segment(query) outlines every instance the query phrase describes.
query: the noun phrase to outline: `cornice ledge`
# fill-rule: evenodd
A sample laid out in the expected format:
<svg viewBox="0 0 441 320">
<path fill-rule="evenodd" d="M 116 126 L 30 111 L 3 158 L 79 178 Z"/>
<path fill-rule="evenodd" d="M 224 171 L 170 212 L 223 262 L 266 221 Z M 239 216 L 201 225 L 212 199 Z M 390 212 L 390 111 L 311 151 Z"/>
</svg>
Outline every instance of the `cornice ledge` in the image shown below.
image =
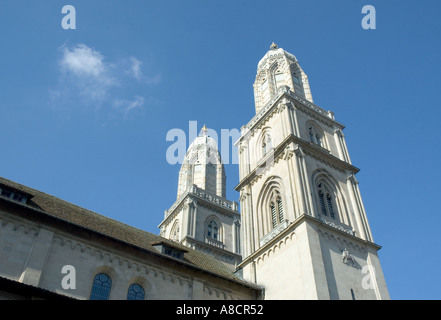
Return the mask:
<svg viewBox="0 0 441 320">
<path fill-rule="evenodd" d="M 237 266 L 237 270 L 241 268 L 247 264 L 253 261 L 264 252 L 274 245 L 273 244 L 278 242 L 279 240 L 280 239 L 284 237 L 290 233 L 294 232 L 298 225 L 302 223 L 305 219 L 307 215 L 305 213 L 298 217 L 298 218 L 291 222 L 287 222 L 287 225 L 284 230 L 283 230 L 266 242 L 258 249 L 247 257 L 245 257 L 241 263 Z"/>
<path fill-rule="evenodd" d="M 335 120 L 333 112 L 325 110 L 311 102 L 293 92 L 290 90 L 283 89 L 285 90 L 279 90 L 278 95 L 268 102 L 268 104 L 261 109 L 247 124 L 242 127 L 242 132 L 241 136 L 235 144 L 239 143 L 241 141 L 246 138 L 251 134 L 255 127 L 260 125 L 261 122 L 265 120 L 267 114 L 271 114 L 274 110 L 279 104 L 283 98 L 287 98 L 290 101 L 294 101 L 298 103 L 294 105 L 298 108 L 300 107 L 302 112 L 309 111 L 313 111 L 315 115 L 319 115 L 321 122 L 328 122 L 325 124 L 332 126 L 332 124 L 341 130 L 345 128 L 345 126 L 339 122 Z"/>
<path fill-rule="evenodd" d="M 286 148 L 290 143 L 294 143 L 300 146 L 304 153 L 317 159 L 343 172 L 348 171 L 355 174 L 359 172 L 360 169 L 330 154 L 329 151 L 323 148 L 319 148 L 314 146 L 310 143 L 290 133 L 273 151 L 273 157 L 271 153 L 265 158 L 258 162 L 258 165 L 240 181 L 238 185 L 234 189 L 239 192 L 243 187 L 245 185 L 253 181 L 261 175 L 264 170 L 259 165 L 267 164 L 267 166 L 273 164 L 266 162 L 272 157 L 272 162 L 274 162 L 282 155 Z"/>
<path fill-rule="evenodd" d="M 357 241 L 365 245 L 373 247 L 377 250 L 379 250 L 383 247 L 373 242 L 360 238 L 355 235 L 350 234 L 337 228 L 335 228 L 312 216 L 307 214 L 302 214 L 293 221 L 288 223 L 288 225 L 283 231 L 279 233 L 254 252 L 248 256 L 244 258 L 240 264 L 235 268 L 238 270 L 242 268 L 246 265 L 253 261 L 259 256 L 267 250 L 281 239 L 291 232 L 295 232 L 295 229 L 302 223 L 306 221 L 312 222 L 316 224 L 327 228 L 333 231 Z"/>
</svg>

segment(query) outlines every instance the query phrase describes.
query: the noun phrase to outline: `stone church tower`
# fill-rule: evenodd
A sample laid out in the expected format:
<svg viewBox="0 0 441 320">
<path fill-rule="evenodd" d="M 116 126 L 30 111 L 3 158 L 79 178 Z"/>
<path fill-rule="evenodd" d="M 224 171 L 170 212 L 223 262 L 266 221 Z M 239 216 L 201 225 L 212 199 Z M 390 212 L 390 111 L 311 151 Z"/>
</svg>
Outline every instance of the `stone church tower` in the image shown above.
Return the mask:
<svg viewBox="0 0 441 320">
<path fill-rule="evenodd" d="M 225 170 L 218 149 L 216 141 L 208 135 L 208 129 L 204 126 L 199 135 L 189 147 L 179 173 L 177 200 L 169 210 L 165 211 L 164 219 L 159 226 L 161 230 L 161 235 L 169 239 L 183 244 L 189 247 L 212 255 L 234 270 L 237 264 L 241 261 L 240 248 L 240 216 L 237 203 L 226 199 L 226 181 Z"/>
<path fill-rule="evenodd" d="M 256 114 L 249 123 L 241 128 L 241 136 L 236 144 L 239 151 L 239 183 L 235 189 L 240 192 L 242 238 L 242 262 L 237 268 L 244 279 L 264 286 L 266 299 L 390 299 L 377 253 L 380 248 L 373 239 L 355 175 L 360 170 L 351 163 L 343 132 L 344 126 L 335 119 L 333 113 L 314 105 L 307 75 L 300 66 L 295 56 L 278 47 L 274 44 L 259 62 L 254 87 Z"/>
</svg>

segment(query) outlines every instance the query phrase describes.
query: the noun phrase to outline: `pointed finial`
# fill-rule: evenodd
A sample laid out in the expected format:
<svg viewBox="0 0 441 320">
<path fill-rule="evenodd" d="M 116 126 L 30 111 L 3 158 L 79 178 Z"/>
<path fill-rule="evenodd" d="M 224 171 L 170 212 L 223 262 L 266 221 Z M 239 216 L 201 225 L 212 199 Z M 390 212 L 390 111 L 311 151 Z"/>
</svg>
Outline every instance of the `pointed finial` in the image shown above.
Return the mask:
<svg viewBox="0 0 441 320">
<path fill-rule="evenodd" d="M 273 41 L 270 47 L 270 49 L 277 49 L 278 47 Z"/>
<path fill-rule="evenodd" d="M 208 130 L 206 127 L 205 123 L 204 125 L 201 131 L 202 131 L 203 135 L 207 135 L 206 134 Z"/>
</svg>

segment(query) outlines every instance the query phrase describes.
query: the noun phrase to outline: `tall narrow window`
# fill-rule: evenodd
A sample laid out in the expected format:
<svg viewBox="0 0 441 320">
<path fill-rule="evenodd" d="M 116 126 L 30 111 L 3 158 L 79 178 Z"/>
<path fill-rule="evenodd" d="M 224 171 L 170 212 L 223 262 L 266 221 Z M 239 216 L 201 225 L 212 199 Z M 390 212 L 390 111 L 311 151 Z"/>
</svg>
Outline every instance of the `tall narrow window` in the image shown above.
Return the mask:
<svg viewBox="0 0 441 320">
<path fill-rule="evenodd" d="M 278 223 L 277 218 L 276 208 L 274 203 L 272 202 L 270 205 L 271 212 L 272 224 L 273 228 L 275 228 L 276 227 Z"/>
<path fill-rule="evenodd" d="M 271 219 L 272 227 L 275 228 L 280 224 L 284 222 L 284 214 L 282 201 L 279 192 L 275 191 L 273 195 L 270 204 Z"/>
<path fill-rule="evenodd" d="M 266 80 L 264 80 L 261 86 L 261 94 L 263 103 L 266 103 L 269 99 L 269 94 L 268 81 Z"/>
<path fill-rule="evenodd" d="M 212 223 L 209 223 L 207 230 L 207 236 L 211 238 L 213 233 L 213 228 Z"/>
<path fill-rule="evenodd" d="M 310 142 L 311 142 L 318 145 L 323 147 L 322 138 L 321 134 L 319 132 L 315 127 L 311 126 L 308 129 L 309 138 Z"/>
<path fill-rule="evenodd" d="M 269 134 L 265 134 L 264 138 L 263 136 L 262 147 L 262 155 L 264 156 L 269 152 L 271 151 L 272 147 L 272 143 L 271 136 Z"/>
<path fill-rule="evenodd" d="M 208 224 L 207 231 L 207 235 L 208 237 L 219 241 L 219 229 L 216 222 L 213 220 Z"/>
<path fill-rule="evenodd" d="M 328 211 L 331 218 L 335 218 L 335 216 L 332 203 L 332 199 L 330 195 L 328 193 L 327 197 Z"/>
<path fill-rule="evenodd" d="M 241 246 L 240 239 L 241 241 L 240 232 L 240 222 L 239 220 L 235 220 L 234 223 L 234 227 L 235 235 L 234 239 L 235 245 L 235 253 L 239 253 L 240 255 L 241 250 Z"/>
<path fill-rule="evenodd" d="M 174 224 L 170 233 L 170 240 L 178 242 L 180 241 L 180 233 L 179 220 L 176 220 Z"/>
<path fill-rule="evenodd" d="M 300 84 L 300 81 L 296 74 L 294 74 L 293 77 L 293 82 L 296 84 Z"/>
<path fill-rule="evenodd" d="M 315 134 L 314 136 L 314 131 L 313 127 L 309 127 L 309 138 L 310 142 L 316 143 L 315 142 L 314 138 Z"/>
<path fill-rule="evenodd" d="M 138 284 L 131 284 L 128 290 L 127 296 L 127 300 L 144 300 L 145 294 L 143 287 Z"/>
<path fill-rule="evenodd" d="M 215 225 L 213 228 L 213 237 L 215 240 L 219 240 L 218 228 L 216 223 L 214 223 Z"/>
<path fill-rule="evenodd" d="M 286 76 L 282 73 L 277 73 L 276 72 L 275 77 L 276 82 L 280 82 L 284 81 L 285 77 Z"/>
<path fill-rule="evenodd" d="M 277 200 L 278 210 L 279 216 L 279 220 L 280 222 L 283 221 L 284 218 L 283 213 L 283 208 L 281 199 L 280 196 Z"/>
<path fill-rule="evenodd" d="M 327 212 L 325 204 L 324 195 L 323 191 L 321 190 L 319 190 L 319 199 L 321 211 L 323 215 L 327 215 Z"/>
<path fill-rule="evenodd" d="M 282 73 L 276 73 L 275 75 L 275 79 L 277 88 L 278 88 L 282 85 L 284 84 L 285 79 L 285 75 Z"/>
<path fill-rule="evenodd" d="M 89 300 L 108 300 L 111 288 L 112 283 L 111 278 L 107 275 L 103 273 L 100 273 L 95 276 Z"/>
<path fill-rule="evenodd" d="M 334 209 L 332 193 L 330 193 L 323 183 L 319 183 L 321 184 L 318 184 L 318 192 L 320 208 L 322 214 L 326 216 L 330 216 L 331 218 L 335 219 L 335 213 Z"/>
<path fill-rule="evenodd" d="M 321 146 L 322 146 L 321 138 L 319 134 L 317 132 L 315 138 L 316 139 L 316 143 Z"/>
</svg>

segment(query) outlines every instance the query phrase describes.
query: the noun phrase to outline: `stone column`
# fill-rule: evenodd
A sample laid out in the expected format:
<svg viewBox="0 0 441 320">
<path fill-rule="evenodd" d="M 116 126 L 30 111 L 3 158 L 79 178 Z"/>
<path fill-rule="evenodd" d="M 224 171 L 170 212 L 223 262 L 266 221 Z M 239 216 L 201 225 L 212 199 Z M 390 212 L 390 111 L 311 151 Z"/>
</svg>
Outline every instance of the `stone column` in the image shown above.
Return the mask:
<svg viewBox="0 0 441 320">
<path fill-rule="evenodd" d="M 351 162 L 347 148 L 342 130 L 339 128 L 334 131 L 334 135 L 341 160 L 351 163 Z"/>
<path fill-rule="evenodd" d="M 295 170 L 295 173 L 298 178 L 294 180 L 296 180 L 299 197 L 299 207 L 304 211 L 299 214 L 305 214 L 314 215 L 314 207 L 312 203 L 311 195 L 311 191 L 306 169 L 305 155 L 302 149 L 299 145 L 294 145 L 295 161 L 296 165 L 294 166 Z"/>
<path fill-rule="evenodd" d="M 373 241 L 372 237 L 367 220 L 366 214 L 362 203 L 361 196 L 358 189 L 358 182 L 354 174 L 350 174 L 347 179 L 347 185 L 349 190 L 349 194 L 354 212 L 354 213 L 358 228 L 357 228 L 359 233 L 357 236 L 365 240 Z"/>
</svg>

